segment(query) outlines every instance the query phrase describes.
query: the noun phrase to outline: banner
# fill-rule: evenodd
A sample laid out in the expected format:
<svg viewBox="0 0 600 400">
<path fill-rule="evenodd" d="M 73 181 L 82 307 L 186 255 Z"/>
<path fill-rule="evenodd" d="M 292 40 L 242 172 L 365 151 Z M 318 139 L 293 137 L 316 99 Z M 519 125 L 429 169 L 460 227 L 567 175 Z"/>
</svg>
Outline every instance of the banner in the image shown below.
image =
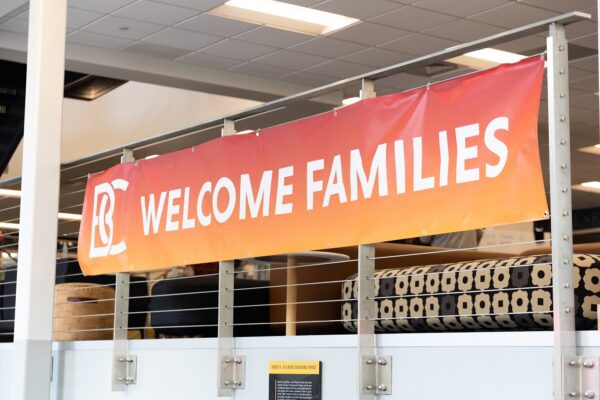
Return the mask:
<svg viewBox="0 0 600 400">
<path fill-rule="evenodd" d="M 548 218 L 538 150 L 537 121 L 544 62 L 538 55 L 522 61 L 406 92 L 363 100 L 340 109 L 247 134 L 224 137 L 152 159 L 122 164 L 88 178 L 79 237 L 78 258 L 85 274 L 151 270 L 189 264 L 393 240 Z"/>
</svg>

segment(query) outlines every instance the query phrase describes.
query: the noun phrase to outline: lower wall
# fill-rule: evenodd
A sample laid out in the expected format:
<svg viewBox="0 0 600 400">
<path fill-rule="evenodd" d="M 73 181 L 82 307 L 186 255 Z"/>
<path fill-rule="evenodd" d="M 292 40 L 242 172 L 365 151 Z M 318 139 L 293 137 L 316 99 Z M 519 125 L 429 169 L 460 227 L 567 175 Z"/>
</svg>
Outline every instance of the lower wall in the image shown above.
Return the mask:
<svg viewBox="0 0 600 400">
<path fill-rule="evenodd" d="M 552 332 L 505 332 L 501 333 L 462 333 L 392 334 L 378 335 L 379 354 L 393 356 L 393 394 L 380 399 L 408 399 L 431 400 L 447 399 L 474 400 L 504 400 L 509 399 L 546 400 L 552 398 Z M 76 400 L 137 399 L 201 400 L 217 399 L 216 384 L 217 380 L 216 339 L 173 339 L 161 340 L 130 341 L 130 353 L 138 356 L 137 384 L 129 387 L 126 393 L 111 393 L 111 341 L 56 343 L 54 347 L 55 366 L 52 387 L 52 399 Z M 234 399 L 266 400 L 268 396 L 268 361 L 273 360 L 320 360 L 323 364 L 323 400 L 357 399 L 356 336 L 320 336 L 245 338 L 236 339 L 238 354 L 247 356 L 246 389 L 235 392 Z M 11 344 L 0 344 L 0 399 L 9 399 L 10 375 Z M 581 332 L 579 341 L 583 354 L 600 354 L 600 332 Z"/>
</svg>

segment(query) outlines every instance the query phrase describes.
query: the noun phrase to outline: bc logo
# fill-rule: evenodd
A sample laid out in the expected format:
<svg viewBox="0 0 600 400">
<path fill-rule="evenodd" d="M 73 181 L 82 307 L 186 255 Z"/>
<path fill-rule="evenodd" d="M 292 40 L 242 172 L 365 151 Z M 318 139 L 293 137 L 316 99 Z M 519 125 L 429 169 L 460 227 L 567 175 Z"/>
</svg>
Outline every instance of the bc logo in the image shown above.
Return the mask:
<svg viewBox="0 0 600 400">
<path fill-rule="evenodd" d="M 126 250 L 126 243 L 123 241 L 113 245 L 114 227 L 113 216 L 115 204 L 115 190 L 127 191 L 129 183 L 122 179 L 116 179 L 109 183 L 102 183 L 96 186 L 94 190 L 94 197 L 92 226 L 90 250 L 89 257 L 94 258 L 120 254 Z M 99 240 L 102 245 L 96 247 L 96 233 L 99 232 Z"/>
</svg>

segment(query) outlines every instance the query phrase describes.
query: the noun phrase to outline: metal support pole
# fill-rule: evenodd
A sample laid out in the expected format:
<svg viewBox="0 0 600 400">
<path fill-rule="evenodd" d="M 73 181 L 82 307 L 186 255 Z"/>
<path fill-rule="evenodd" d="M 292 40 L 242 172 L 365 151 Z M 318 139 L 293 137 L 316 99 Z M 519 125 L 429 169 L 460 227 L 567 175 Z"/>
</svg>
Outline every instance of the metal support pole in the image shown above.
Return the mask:
<svg viewBox="0 0 600 400">
<path fill-rule="evenodd" d="M 245 387 L 245 357 L 235 355 L 235 344 L 233 332 L 233 327 L 234 317 L 233 313 L 234 299 L 234 260 L 219 261 L 218 316 L 218 396 L 222 396 L 233 397 L 234 389 L 241 389 Z M 222 136 L 235 135 L 235 125 L 233 120 L 225 119 L 223 123 Z"/>
<path fill-rule="evenodd" d="M 559 400 L 582 398 L 579 389 L 579 362 L 576 355 L 575 308 L 572 272 L 573 270 L 572 259 L 571 174 L 570 149 L 568 66 L 568 48 L 563 24 L 552 23 L 550 27 L 547 43 L 547 63 L 550 183 L 552 244 L 553 284 L 554 356 L 554 398 Z"/>
<path fill-rule="evenodd" d="M 113 338 L 113 358 L 112 391 L 125 391 L 128 385 L 136 383 L 137 360 L 137 356 L 130 356 L 128 350 L 129 303 L 130 273 L 126 272 L 118 272 L 115 278 L 115 302 L 114 315 Z M 124 149 L 121 159 L 121 163 L 131 162 L 135 161 L 132 149 Z"/>
<path fill-rule="evenodd" d="M 23 165 L 18 262 L 13 360 L 12 400 L 41 400 L 49 398 L 52 363 L 53 306 L 56 265 L 57 221 L 60 172 L 60 138 L 61 134 L 67 0 L 30 0 L 29 21 Z"/>
<path fill-rule="evenodd" d="M 375 250 L 373 245 L 359 245 L 358 250 L 358 268 L 357 283 L 358 287 L 357 304 L 358 313 L 357 314 L 359 357 L 359 399 L 364 400 L 372 400 L 376 391 L 375 370 L 376 360 L 375 353 L 376 341 L 374 331 L 374 319 L 377 315 L 376 311 L 375 294 L 375 284 L 373 279 L 375 268 Z"/>
</svg>

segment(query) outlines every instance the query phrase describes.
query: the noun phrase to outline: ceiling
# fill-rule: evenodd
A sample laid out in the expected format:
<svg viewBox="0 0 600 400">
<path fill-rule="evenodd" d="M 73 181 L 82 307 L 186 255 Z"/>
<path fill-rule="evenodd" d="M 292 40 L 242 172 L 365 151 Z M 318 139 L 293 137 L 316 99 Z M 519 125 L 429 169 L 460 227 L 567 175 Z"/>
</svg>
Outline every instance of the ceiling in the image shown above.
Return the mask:
<svg viewBox="0 0 600 400">
<path fill-rule="evenodd" d="M 289 94 L 382 67 L 574 10 L 592 13 L 593 21 L 580 22 L 566 27 L 570 43 L 589 49 L 594 53 L 570 63 L 571 111 L 574 183 L 600 179 L 600 156 L 578 152 L 577 148 L 599 143 L 598 108 L 597 10 L 595 0 L 338 0 L 282 0 L 291 3 L 342 14 L 360 19 L 358 24 L 326 36 L 314 37 L 209 15 L 207 11 L 221 4 L 225 0 L 68 0 L 67 64 L 71 70 L 101 75 L 265 100 Z M 26 0 L 5 0 L 14 3 L 13 9 L 3 12 L 0 4 L 0 58 L 22 57 L 28 14 Z M 376 89 L 379 94 L 410 88 L 458 74 L 463 70 L 431 78 L 406 73 L 376 81 Z M 545 35 L 541 34 L 497 46 L 504 50 L 528 54 L 545 46 Z M 574 191 L 575 208 L 600 206 L 600 195 Z M 543 102 L 540 109 L 540 134 L 543 154 L 547 153 L 545 120 L 547 104 Z M 322 109 L 332 108 L 332 99 L 320 104 Z M 278 121 L 275 112 L 272 120 L 261 118 L 262 124 Z M 313 105 L 305 109 L 316 113 L 320 108 Z M 306 113 L 298 107 L 298 114 Z"/>
</svg>

